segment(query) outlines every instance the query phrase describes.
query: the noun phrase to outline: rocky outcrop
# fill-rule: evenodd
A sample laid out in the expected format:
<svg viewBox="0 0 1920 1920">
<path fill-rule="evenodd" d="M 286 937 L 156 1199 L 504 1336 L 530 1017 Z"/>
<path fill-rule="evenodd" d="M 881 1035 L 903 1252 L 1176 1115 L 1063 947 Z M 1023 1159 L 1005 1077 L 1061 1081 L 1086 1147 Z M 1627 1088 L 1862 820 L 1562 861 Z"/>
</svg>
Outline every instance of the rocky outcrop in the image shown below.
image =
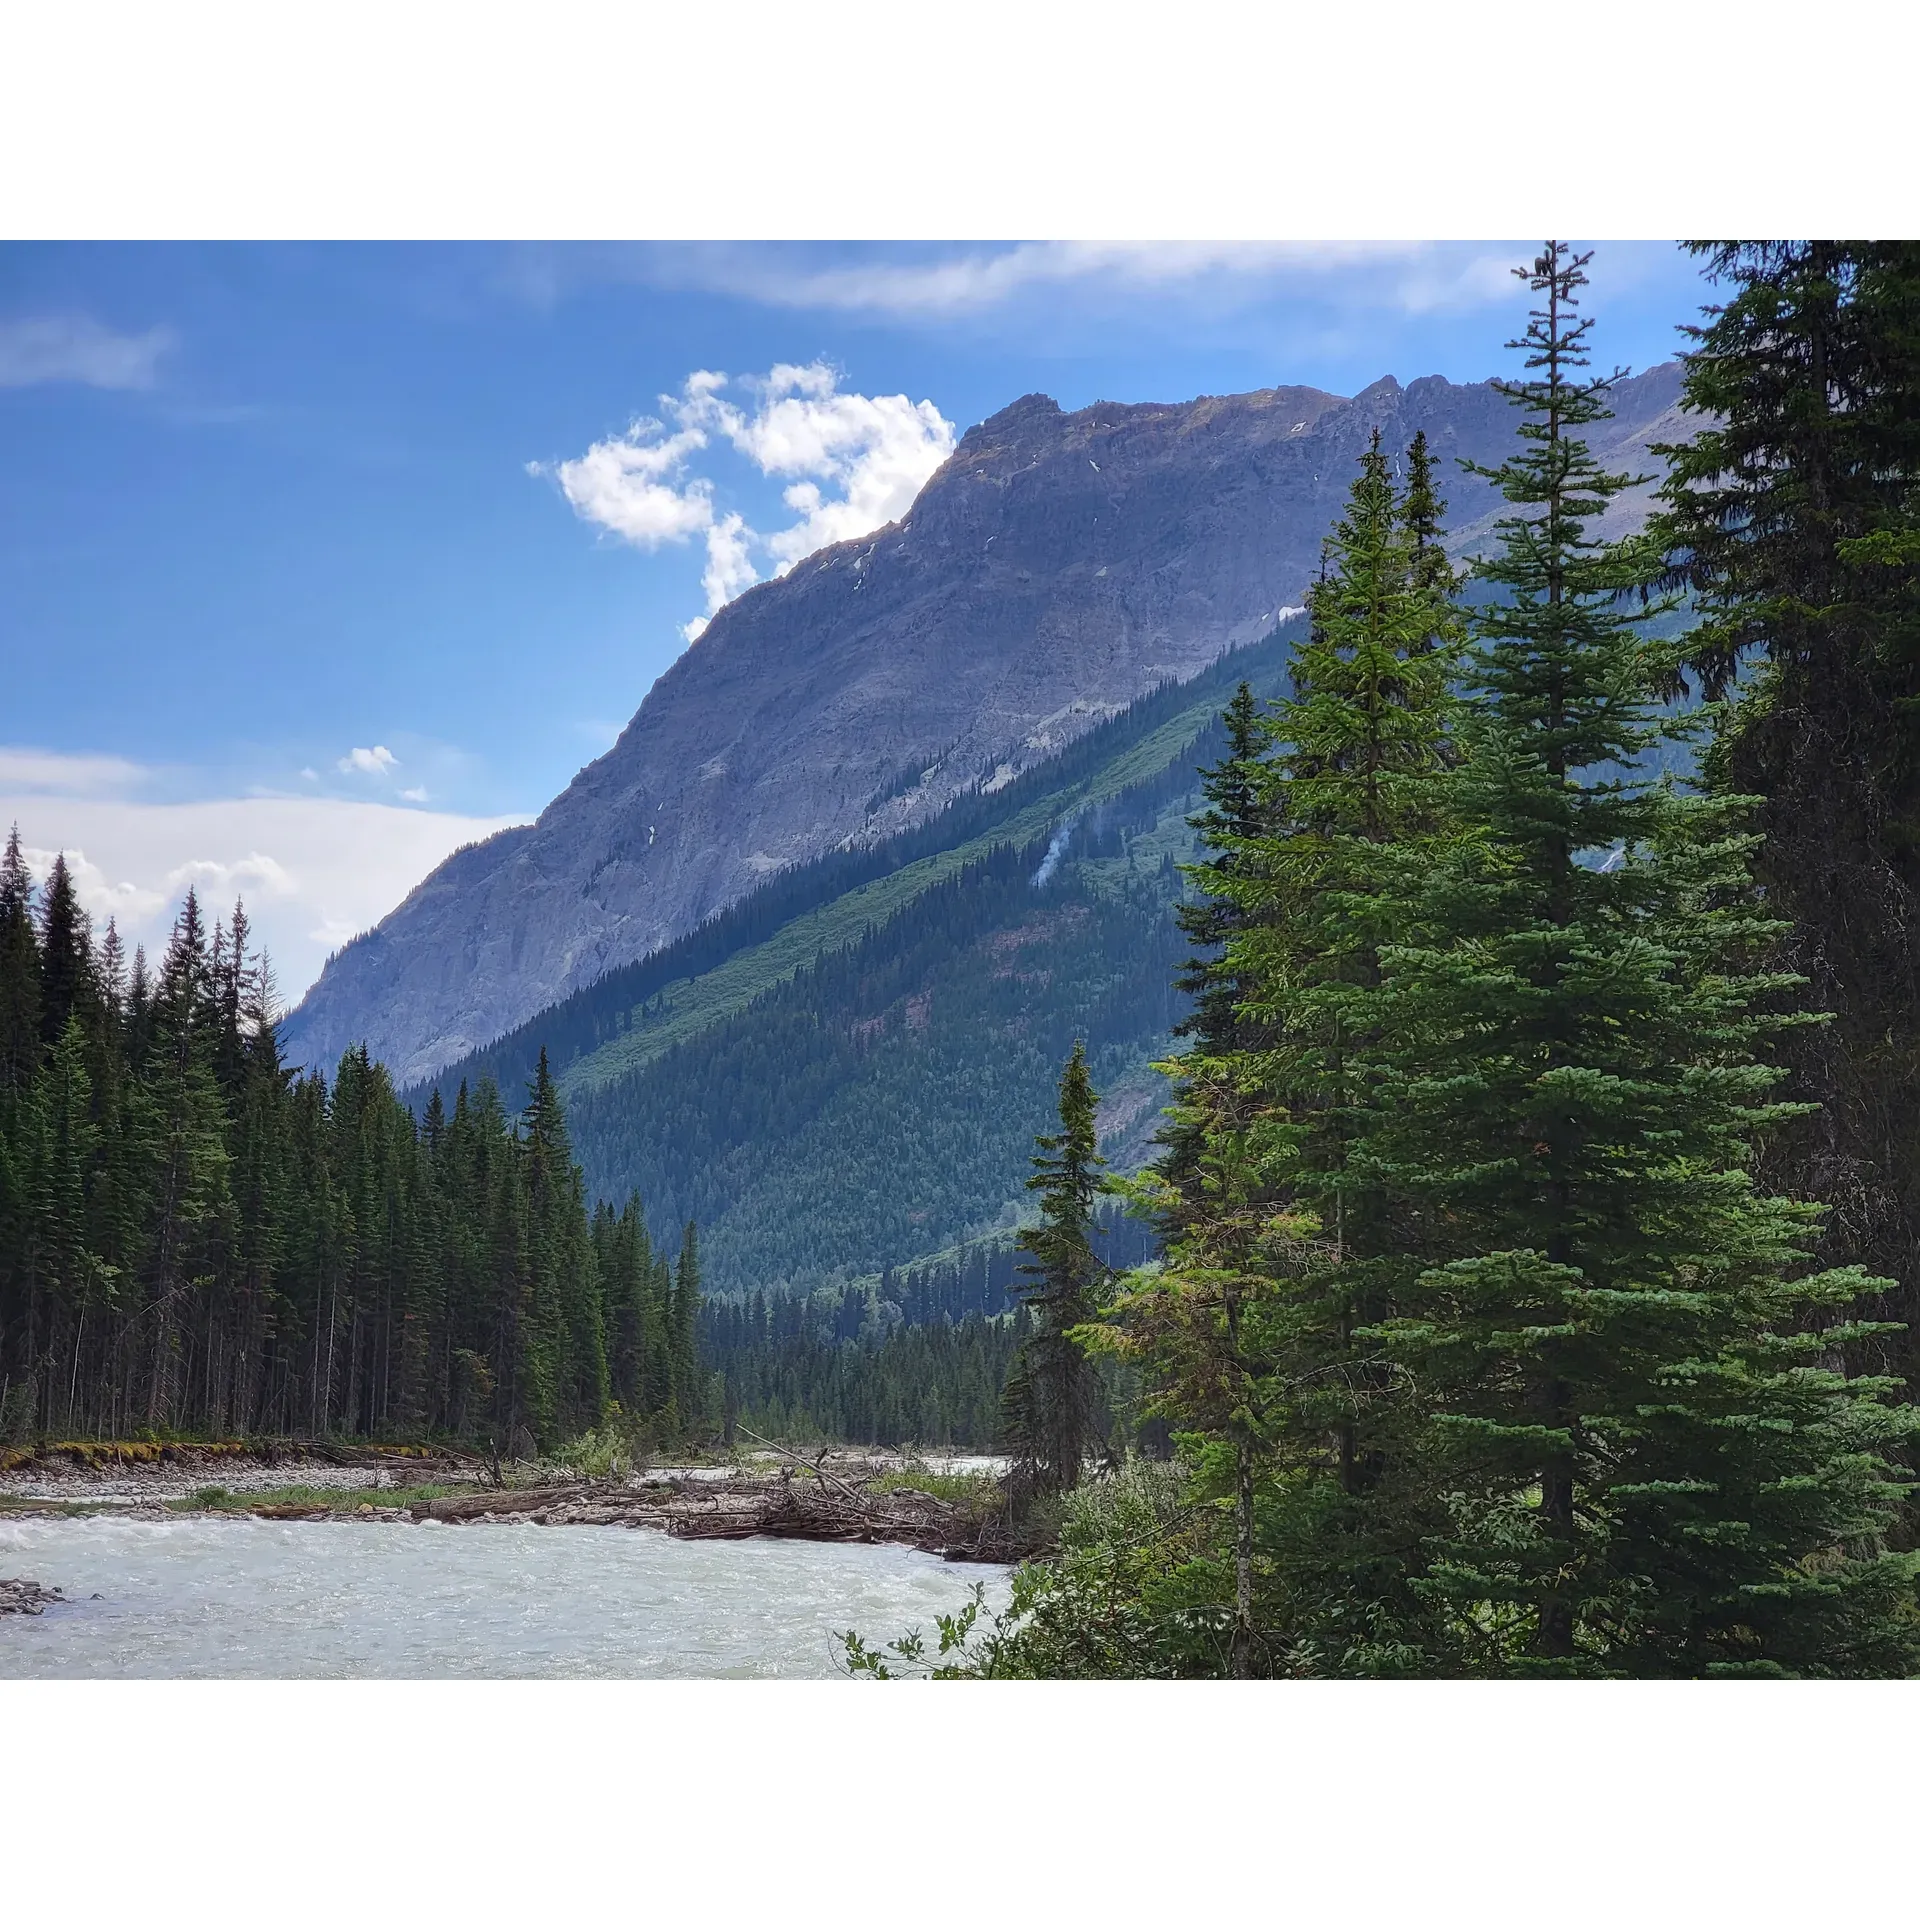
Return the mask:
<svg viewBox="0 0 1920 1920">
<path fill-rule="evenodd" d="M 1496 463 L 1511 447 L 1515 411 L 1491 386 L 1384 379 L 1349 400 L 1298 386 L 1166 405 L 1096 405 L 1071 414 L 1031 394 L 969 431 L 902 520 L 864 539 L 825 549 L 731 603 L 652 689 L 614 748 L 583 770 L 535 822 L 455 853 L 380 925 L 334 956 L 287 1028 L 292 1057 L 324 1063 L 363 1040 L 406 1084 L 447 1065 L 602 973 L 679 936 L 780 868 L 917 824 L 976 783 L 1002 783 L 1164 680 L 1188 678 L 1228 650 L 1259 638 L 1299 602 L 1374 427 L 1396 453 L 1422 428 L 1436 449 L 1461 542 L 1485 536 L 1496 504 L 1487 483 L 1453 467 L 1454 458 Z M 1674 429 L 1679 369 L 1668 366 L 1622 384 L 1598 443 L 1643 466 L 1645 442 Z M 1629 521 L 1645 504 L 1626 499 L 1613 518 Z"/>
</svg>

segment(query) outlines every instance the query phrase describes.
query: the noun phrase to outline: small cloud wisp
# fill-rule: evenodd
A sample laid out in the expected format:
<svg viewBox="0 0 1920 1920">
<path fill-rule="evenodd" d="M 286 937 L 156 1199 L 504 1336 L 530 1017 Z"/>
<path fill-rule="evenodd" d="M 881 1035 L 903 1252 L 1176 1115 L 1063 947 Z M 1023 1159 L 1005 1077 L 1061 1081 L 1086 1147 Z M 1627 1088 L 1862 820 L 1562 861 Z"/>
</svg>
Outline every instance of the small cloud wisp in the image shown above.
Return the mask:
<svg viewBox="0 0 1920 1920">
<path fill-rule="evenodd" d="M 58 383 L 80 384 L 106 390 L 143 390 L 155 386 L 160 359 L 176 344 L 174 334 L 164 327 L 137 334 L 118 334 L 85 315 L 54 315 L 0 320 L 0 387 L 19 388 Z"/>
</svg>

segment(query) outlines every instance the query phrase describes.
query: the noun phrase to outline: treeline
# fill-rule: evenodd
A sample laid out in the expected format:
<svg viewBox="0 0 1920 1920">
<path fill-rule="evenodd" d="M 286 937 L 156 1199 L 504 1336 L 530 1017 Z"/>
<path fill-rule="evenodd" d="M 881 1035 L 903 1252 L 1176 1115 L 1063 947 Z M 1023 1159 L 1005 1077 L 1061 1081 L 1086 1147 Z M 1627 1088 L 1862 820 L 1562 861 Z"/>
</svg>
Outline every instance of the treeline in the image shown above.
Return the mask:
<svg viewBox="0 0 1920 1920">
<path fill-rule="evenodd" d="M 839 1302 L 843 1339 L 860 1331 L 859 1324 L 845 1325 L 848 1309 L 888 1319 L 896 1312 L 900 1323 L 910 1327 L 945 1321 L 956 1324 L 971 1315 L 999 1316 L 1017 1308 L 1032 1284 L 1030 1259 L 1017 1233 L 1008 1232 L 965 1243 L 937 1256 L 883 1272 L 871 1286 L 824 1290 L 815 1298 Z M 1093 1258 L 1114 1272 L 1144 1264 L 1158 1253 L 1158 1241 L 1152 1226 L 1108 1199 L 1097 1204 L 1089 1224 L 1088 1245 Z"/>
<path fill-rule="evenodd" d="M 971 1242 L 913 1266 L 805 1292 L 765 1290 L 706 1301 L 700 1312 L 700 1354 L 716 1373 L 723 1418 L 775 1437 L 829 1439 L 875 1445 L 959 1446 L 998 1451 L 1008 1438 L 1003 1393 L 1015 1356 L 1032 1331 L 1024 1299 L 1032 1284 L 1028 1262 L 1014 1234 Z M 1092 1224 L 1088 1240 L 1095 1258 L 1115 1270 L 1148 1259 L 1154 1249 L 1152 1229 L 1110 1206 Z"/>
<path fill-rule="evenodd" d="M 988 1239 L 867 1281 L 702 1304 L 701 1252 L 691 1225 L 672 1247 L 654 1245 L 637 1200 L 589 1207 L 553 1076 L 537 1057 L 523 1112 L 510 1112 L 491 1079 L 431 1097 L 417 1117 L 363 1049 L 345 1054 L 331 1079 L 284 1064 L 267 960 L 251 950 L 244 910 L 209 930 L 190 892 L 157 965 L 124 952 L 114 925 L 96 941 L 63 859 L 36 889 L 14 835 L 0 869 L 0 1441 L 167 1433 L 454 1439 L 515 1452 L 552 1448 L 611 1422 L 656 1445 L 721 1433 L 735 1415 L 762 1432 L 883 1444 L 996 1445 L 1022 1281 L 1011 1239 Z M 1150 1230 L 1115 1213 L 1102 1252 L 1117 1267 L 1150 1251 Z M 1030 898 L 1032 860 L 1007 853 L 1003 879 Z M 955 932 L 939 900 L 924 939 Z"/>
<path fill-rule="evenodd" d="M 668 1437 L 705 1418 L 707 1381 L 696 1356 L 700 1263 L 691 1227 L 674 1255 L 652 1246 L 637 1203 L 588 1211 L 552 1078 L 538 1062 L 524 1114 L 510 1114 L 490 1080 L 413 1115 L 363 1049 L 345 1055 L 332 1082 L 283 1064 L 268 964 L 250 951 L 244 911 L 209 931 L 190 891 L 157 967 L 124 950 L 113 924 L 95 941 L 63 858 L 36 891 L 15 834 L 0 865 L 0 1438 L 164 1432 L 483 1438 L 509 1451 L 552 1445 L 606 1419 L 614 1405 Z"/>
<path fill-rule="evenodd" d="M 1636 476 L 1603 469 L 1586 444 L 1609 385 L 1588 372 L 1583 259 L 1550 242 L 1530 271 L 1520 450 L 1494 474 L 1507 506 L 1467 602 L 1441 547 L 1438 479 L 1422 443 L 1367 454 L 1315 589 L 1289 698 L 1229 707 L 1230 754 L 1210 773 L 1185 984 L 1193 1004 L 1161 1161 L 1133 1190 L 1163 1227 L 1164 1260 L 1108 1285 L 1083 1256 L 1093 1145 L 1091 1089 L 1076 1055 L 1035 1177 L 1048 1196 L 1035 1336 L 1022 1355 L 1022 1461 L 1070 1488 L 1098 1425 L 1084 1349 L 1098 1346 L 1140 1370 L 1188 1465 L 1183 1482 L 1138 1472 L 1068 1497 L 1058 1559 L 1021 1575 L 1012 1616 L 954 1664 L 992 1674 L 1899 1677 L 1920 1672 L 1915 1301 L 1919 1295 L 1920 755 L 1920 246 L 1781 242 L 1703 249 L 1725 300 L 1695 333 L 1684 396 L 1702 431 L 1670 456 L 1662 513 L 1646 536 L 1608 542 L 1595 524 Z M 1664 745 L 1707 734 L 1699 782 L 1653 774 Z M 1676 640 L 1658 626 L 1662 589 L 1685 590 L 1698 621 Z M 1672 696 L 1689 682 L 1717 704 L 1676 714 Z"/>
<path fill-rule="evenodd" d="M 837 1339 L 835 1311 L 809 1299 L 780 1299 L 758 1294 L 708 1303 L 702 1319 L 702 1351 L 720 1378 L 724 1421 L 774 1438 L 831 1440 L 882 1446 L 918 1445 L 997 1449 L 1002 1437 L 1001 1396 L 1012 1357 L 1026 1334 L 1024 1314 L 898 1324 Z"/>
</svg>

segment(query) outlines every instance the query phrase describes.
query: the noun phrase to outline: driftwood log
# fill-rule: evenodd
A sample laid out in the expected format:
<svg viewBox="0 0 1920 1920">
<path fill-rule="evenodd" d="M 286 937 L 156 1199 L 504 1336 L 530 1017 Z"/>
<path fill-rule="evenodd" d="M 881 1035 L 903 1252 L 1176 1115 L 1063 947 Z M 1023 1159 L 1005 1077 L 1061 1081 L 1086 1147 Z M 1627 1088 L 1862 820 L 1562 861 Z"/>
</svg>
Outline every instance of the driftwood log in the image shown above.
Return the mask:
<svg viewBox="0 0 1920 1920">
<path fill-rule="evenodd" d="M 527 1513 L 562 1502 L 582 1498 L 582 1491 L 578 1486 L 563 1485 L 514 1491 L 490 1492 L 442 1497 L 412 1504 L 408 1510 L 414 1520 L 466 1521 L 494 1514 Z"/>
</svg>

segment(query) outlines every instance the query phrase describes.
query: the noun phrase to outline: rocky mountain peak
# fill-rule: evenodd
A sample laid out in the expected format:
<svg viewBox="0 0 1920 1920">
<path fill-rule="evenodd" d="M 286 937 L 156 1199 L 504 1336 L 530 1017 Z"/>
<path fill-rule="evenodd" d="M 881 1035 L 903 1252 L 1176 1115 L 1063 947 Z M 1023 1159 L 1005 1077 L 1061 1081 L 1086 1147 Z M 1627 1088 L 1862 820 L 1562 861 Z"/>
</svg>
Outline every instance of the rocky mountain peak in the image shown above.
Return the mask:
<svg viewBox="0 0 1920 1920">
<path fill-rule="evenodd" d="M 1513 408 L 1494 387 L 1387 377 L 1349 399 L 1297 385 L 1172 403 L 1100 403 L 1067 413 L 1045 394 L 1028 394 L 969 430 L 899 523 L 820 551 L 729 604 L 653 688 L 613 748 L 582 771 L 535 822 L 453 855 L 374 931 L 334 956 L 287 1029 L 297 1056 L 324 1063 L 363 1039 L 407 1083 L 455 1060 L 607 970 L 677 937 L 784 867 L 903 830 L 977 785 L 1003 783 L 1166 679 L 1187 679 L 1229 650 L 1265 636 L 1300 600 L 1374 428 L 1397 453 L 1422 428 L 1438 454 L 1460 544 L 1492 521 L 1492 494 L 1451 461 L 1497 462 L 1512 446 Z M 1677 367 L 1622 382 L 1600 443 L 1643 467 L 1647 440 L 1673 436 Z"/>
</svg>

